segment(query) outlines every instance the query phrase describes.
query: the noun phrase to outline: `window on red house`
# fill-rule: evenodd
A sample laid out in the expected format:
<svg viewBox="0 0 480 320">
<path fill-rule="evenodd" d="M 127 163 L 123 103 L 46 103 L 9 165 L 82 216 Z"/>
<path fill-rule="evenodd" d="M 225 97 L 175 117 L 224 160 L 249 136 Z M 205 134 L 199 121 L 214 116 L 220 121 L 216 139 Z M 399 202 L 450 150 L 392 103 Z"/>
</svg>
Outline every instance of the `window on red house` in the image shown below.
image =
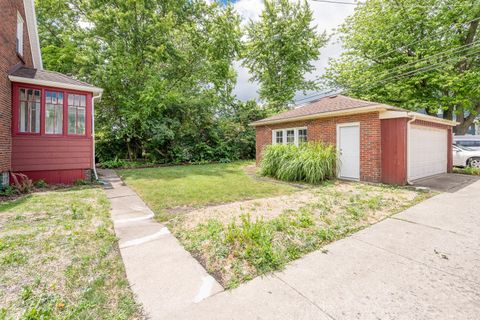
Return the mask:
<svg viewBox="0 0 480 320">
<path fill-rule="evenodd" d="M 85 128 L 86 106 L 86 95 L 68 94 L 68 134 L 79 134 L 81 135 L 85 134 Z"/>
<path fill-rule="evenodd" d="M 45 96 L 45 134 L 63 134 L 63 92 L 54 92 L 46 91 Z"/>
<path fill-rule="evenodd" d="M 24 133 L 40 133 L 40 121 L 41 99 L 41 94 L 40 90 L 28 89 L 20 89 L 20 93 L 19 118 L 19 132 Z"/>
</svg>

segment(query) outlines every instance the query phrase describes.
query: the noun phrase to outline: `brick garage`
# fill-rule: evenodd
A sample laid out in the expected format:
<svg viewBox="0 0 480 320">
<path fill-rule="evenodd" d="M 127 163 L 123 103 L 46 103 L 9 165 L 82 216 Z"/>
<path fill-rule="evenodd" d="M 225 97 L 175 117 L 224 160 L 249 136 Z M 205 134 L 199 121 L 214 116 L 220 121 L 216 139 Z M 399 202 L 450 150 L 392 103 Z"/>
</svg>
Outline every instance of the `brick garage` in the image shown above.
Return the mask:
<svg viewBox="0 0 480 320">
<path fill-rule="evenodd" d="M 382 182 L 402 185 L 408 183 L 408 127 L 413 126 L 419 130 L 430 127 L 445 131 L 445 167 L 443 171 L 450 172 L 452 167 L 451 154 L 451 147 L 452 127 L 454 122 L 411 112 L 398 108 L 371 102 L 358 100 L 343 96 L 333 96 L 324 98 L 304 106 L 252 123 L 256 128 L 256 156 L 257 164 L 260 163 L 262 150 L 267 145 L 272 143 L 273 136 L 279 129 L 300 128 L 307 128 L 308 141 L 318 141 L 337 146 L 337 133 L 342 124 L 356 124 L 359 128 L 359 153 L 358 157 L 359 165 L 359 178 L 354 180 L 373 182 Z"/>
</svg>

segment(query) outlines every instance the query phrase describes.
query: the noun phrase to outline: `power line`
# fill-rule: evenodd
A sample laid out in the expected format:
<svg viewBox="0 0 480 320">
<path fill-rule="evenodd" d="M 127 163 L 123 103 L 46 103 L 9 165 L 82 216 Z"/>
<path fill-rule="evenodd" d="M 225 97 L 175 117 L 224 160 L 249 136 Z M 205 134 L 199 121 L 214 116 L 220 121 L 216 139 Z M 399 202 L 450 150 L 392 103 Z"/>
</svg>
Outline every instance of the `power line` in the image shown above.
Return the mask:
<svg viewBox="0 0 480 320">
<path fill-rule="evenodd" d="M 359 2 L 355 3 L 349 2 L 338 1 L 322 0 L 311 0 L 313 1 L 323 3 L 339 4 L 350 5 L 354 5 L 356 6 L 364 3 Z"/>
<path fill-rule="evenodd" d="M 389 55 L 392 53 L 397 52 L 400 50 L 412 45 L 416 44 L 426 39 L 422 38 L 406 44 L 400 47 L 394 49 L 388 52 L 371 58 L 367 58 L 368 60 L 372 60 L 374 61 Z M 480 20 L 480 16 L 468 21 L 454 24 L 457 25 L 462 25 L 474 22 L 478 20 Z M 439 29 L 434 34 L 438 33 L 439 32 L 443 30 Z"/>
<path fill-rule="evenodd" d="M 386 56 L 392 53 L 397 52 L 402 49 L 417 43 L 425 39 L 419 39 L 402 46 L 398 48 L 396 48 L 386 53 L 376 56 L 372 58 L 367 58 L 368 60 L 372 60 L 374 61 Z M 320 96 L 325 94 L 325 92 L 319 92 L 321 93 L 311 95 L 295 101 L 301 101 L 306 100 L 313 97 Z M 471 20 L 463 22 L 456 23 L 455 25 L 462 25 L 474 22 L 478 20 L 480 20 L 480 16 Z M 373 67 L 373 64 L 372 66 L 368 66 L 362 69 L 365 70 L 369 69 Z M 322 2 L 323 0 L 322 1 L 318 0 L 312 0 L 314 1 L 318 1 Z M 442 30 L 438 30 L 435 34 L 441 31 Z M 414 62 L 416 63 L 420 61 L 420 60 L 416 61 Z M 332 90 L 330 90 L 326 92 L 330 92 Z"/>
<path fill-rule="evenodd" d="M 379 81 L 373 83 L 376 84 L 381 84 L 391 80 L 399 80 L 408 76 L 413 76 L 417 74 L 437 69 L 443 66 L 449 62 L 456 60 L 454 59 L 466 58 L 477 54 L 480 53 L 480 50 L 476 50 L 478 51 L 475 51 L 460 57 L 453 58 L 428 66 L 417 69 L 398 75 L 388 78 L 379 80 Z M 478 46 L 474 49 L 480 49 L 480 46 Z M 360 89 L 364 89 L 365 88 L 359 87 Z M 372 87 L 367 87 L 368 90 Z"/>
<path fill-rule="evenodd" d="M 461 52 L 467 50 L 475 44 L 480 42 L 480 40 L 476 40 L 471 43 L 459 46 L 460 47 L 453 48 L 439 52 L 435 54 L 428 56 L 418 60 L 414 60 L 409 62 L 405 64 L 399 65 L 393 68 L 388 70 L 390 72 L 389 73 L 394 70 L 399 69 L 410 66 L 410 65 L 414 65 L 420 62 L 425 61 L 438 56 L 441 56 L 449 52 L 452 54 L 455 53 Z M 369 66 L 372 67 L 374 66 Z"/>
<path fill-rule="evenodd" d="M 409 76 L 413 76 L 422 73 L 434 70 L 446 65 L 448 63 L 457 59 L 465 58 L 476 55 L 480 52 L 480 46 L 472 46 L 472 47 L 459 50 L 457 47 L 457 51 L 465 51 L 465 49 L 469 49 L 474 47 L 474 51 L 466 54 L 462 56 L 458 57 L 451 58 L 431 65 L 419 68 L 412 70 L 386 78 L 377 80 L 370 84 L 366 86 L 355 86 L 345 89 L 339 90 L 339 88 L 321 92 L 316 94 L 312 95 L 296 100 L 297 103 L 315 97 L 326 96 L 330 93 L 336 92 L 340 93 L 344 92 L 349 89 L 352 90 L 367 90 L 379 85 L 387 82 L 393 80 L 399 80 Z M 389 72 L 383 76 L 387 76 L 393 73 Z M 446 50 L 443 53 L 450 51 L 452 51 L 452 49 Z M 438 54 L 429 57 L 437 56 Z M 398 67 L 391 69 L 392 70 Z"/>
</svg>

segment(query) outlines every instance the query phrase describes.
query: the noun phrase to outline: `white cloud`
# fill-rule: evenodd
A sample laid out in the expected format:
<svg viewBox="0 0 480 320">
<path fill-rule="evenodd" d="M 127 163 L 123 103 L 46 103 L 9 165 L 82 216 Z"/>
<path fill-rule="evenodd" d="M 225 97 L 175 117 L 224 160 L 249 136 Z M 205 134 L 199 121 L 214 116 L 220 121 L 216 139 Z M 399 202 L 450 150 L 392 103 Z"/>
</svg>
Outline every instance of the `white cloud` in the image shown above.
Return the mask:
<svg viewBox="0 0 480 320">
<path fill-rule="evenodd" d="M 352 14 L 354 10 L 354 6 L 345 5 L 330 3 L 322 3 L 313 1 L 309 1 L 310 6 L 314 14 L 314 22 L 319 32 L 325 31 L 330 34 L 344 21 L 346 17 Z M 237 85 L 235 89 L 235 93 L 239 99 L 244 100 L 258 98 L 257 89 L 258 91 L 258 84 L 249 82 L 250 75 L 246 69 L 242 67 L 240 63 L 235 63 L 238 74 Z M 328 64 L 328 59 L 332 57 L 338 57 L 342 50 L 342 46 L 333 38 L 325 47 L 321 49 L 321 58 L 313 63 L 317 70 L 311 74 L 307 75 L 307 79 L 314 79 L 318 77 L 324 72 L 325 68 Z M 233 4 L 235 8 L 242 18 L 242 25 L 251 19 L 254 20 L 258 19 L 263 9 L 263 0 L 240 0 Z M 303 93 L 297 93 L 297 99 L 302 97 Z"/>
</svg>

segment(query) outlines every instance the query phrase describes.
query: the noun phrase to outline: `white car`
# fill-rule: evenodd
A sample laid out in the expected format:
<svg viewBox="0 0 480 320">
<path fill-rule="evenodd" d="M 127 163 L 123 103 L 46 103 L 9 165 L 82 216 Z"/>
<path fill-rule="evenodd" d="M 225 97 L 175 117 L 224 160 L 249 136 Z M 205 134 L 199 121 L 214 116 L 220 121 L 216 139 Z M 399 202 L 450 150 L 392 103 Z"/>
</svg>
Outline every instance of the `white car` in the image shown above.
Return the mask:
<svg viewBox="0 0 480 320">
<path fill-rule="evenodd" d="M 475 150 L 470 148 L 464 147 L 457 145 L 453 145 L 453 165 L 459 167 L 465 167 L 469 166 L 471 167 L 480 168 L 480 150 Z"/>
<path fill-rule="evenodd" d="M 461 147 L 465 147 L 474 150 L 480 150 L 480 137 L 479 135 L 473 136 L 475 135 L 464 135 L 460 136 L 454 136 L 453 139 L 453 144 Z"/>
</svg>

